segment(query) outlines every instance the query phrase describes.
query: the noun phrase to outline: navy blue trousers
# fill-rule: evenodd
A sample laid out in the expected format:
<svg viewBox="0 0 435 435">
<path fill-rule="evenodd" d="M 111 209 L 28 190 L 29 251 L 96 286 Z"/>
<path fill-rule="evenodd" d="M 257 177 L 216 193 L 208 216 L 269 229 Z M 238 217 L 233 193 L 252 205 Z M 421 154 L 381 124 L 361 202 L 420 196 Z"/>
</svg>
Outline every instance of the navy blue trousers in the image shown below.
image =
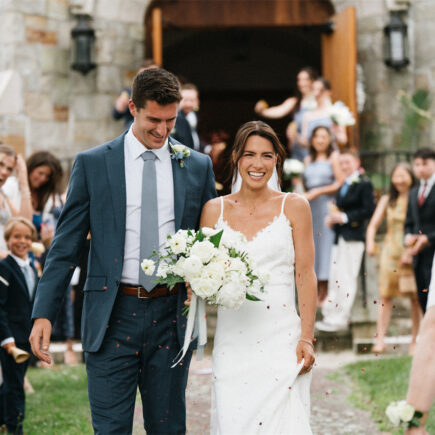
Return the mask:
<svg viewBox="0 0 435 435">
<path fill-rule="evenodd" d="M 12 356 L 7 353 L 5 349 L 0 348 L 0 357 L 3 379 L 3 383 L 0 387 L 0 420 L 2 424 L 6 424 L 8 433 L 17 434 L 23 434 L 23 422 L 25 414 L 25 403 L 24 380 L 25 375 L 28 365 L 28 361 L 20 364 L 16 363 Z M 28 343 L 17 343 L 17 347 L 30 352 L 30 347 Z"/>
<path fill-rule="evenodd" d="M 148 435 L 185 434 L 185 392 L 191 355 L 190 351 L 179 366 L 171 367 L 180 348 L 177 338 L 177 295 L 152 299 L 139 299 L 133 296 L 123 295 L 117 297 L 105 337 L 99 351 L 94 353 L 86 352 L 85 356 L 88 380 L 88 388 L 94 432 L 98 434 L 131 434 L 136 395 L 138 386 L 142 398 L 144 425 Z"/>
</svg>

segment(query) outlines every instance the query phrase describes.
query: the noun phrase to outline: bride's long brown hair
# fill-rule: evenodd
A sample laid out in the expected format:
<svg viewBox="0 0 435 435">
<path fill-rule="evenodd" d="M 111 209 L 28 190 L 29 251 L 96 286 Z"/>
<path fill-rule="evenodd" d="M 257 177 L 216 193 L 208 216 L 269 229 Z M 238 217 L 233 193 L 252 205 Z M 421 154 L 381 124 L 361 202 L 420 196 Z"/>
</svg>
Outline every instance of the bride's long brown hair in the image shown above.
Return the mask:
<svg viewBox="0 0 435 435">
<path fill-rule="evenodd" d="M 236 133 L 235 139 L 233 147 L 232 158 L 230 161 L 230 167 L 228 179 L 229 182 L 235 181 L 237 174 L 236 170 L 239 161 L 243 155 L 243 154 L 248 138 L 252 136 L 260 136 L 270 141 L 277 156 L 277 162 L 276 166 L 279 182 L 281 184 L 282 170 L 284 161 L 286 157 L 286 151 L 275 132 L 269 125 L 262 121 L 249 121 L 242 125 Z"/>
</svg>

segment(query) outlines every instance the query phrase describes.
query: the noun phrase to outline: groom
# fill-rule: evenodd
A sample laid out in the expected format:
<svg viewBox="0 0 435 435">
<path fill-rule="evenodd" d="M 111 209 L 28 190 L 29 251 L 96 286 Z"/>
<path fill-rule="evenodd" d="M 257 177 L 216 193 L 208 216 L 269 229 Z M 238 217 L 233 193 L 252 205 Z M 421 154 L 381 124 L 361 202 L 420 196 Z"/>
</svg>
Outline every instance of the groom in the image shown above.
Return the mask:
<svg viewBox="0 0 435 435">
<path fill-rule="evenodd" d="M 140 269 L 140 262 L 164 245 L 168 235 L 178 230 L 198 227 L 201 210 L 206 201 L 216 196 L 214 179 L 210 158 L 191 150 L 189 157 L 174 153 L 172 147 L 176 142 L 168 136 L 174 126 L 181 95 L 176 77 L 163 69 L 149 69 L 138 74 L 134 80 L 129 108 L 134 118 L 131 128 L 121 136 L 112 141 L 77 155 L 70 180 L 67 198 L 38 288 L 33 314 L 34 324 L 30 340 L 34 354 L 44 361 L 50 362 L 48 351 L 51 329 L 87 235 L 91 232 L 91 246 L 82 317 L 82 338 L 85 355 L 93 427 L 96 434 L 131 434 L 137 386 L 141 392 L 145 427 L 148 434 L 185 434 L 185 391 L 191 352 L 174 369 L 170 368 L 183 342 L 186 318 L 180 313 L 187 295 L 184 286 L 177 286 L 170 292 L 166 286 L 155 285 Z"/>
</svg>

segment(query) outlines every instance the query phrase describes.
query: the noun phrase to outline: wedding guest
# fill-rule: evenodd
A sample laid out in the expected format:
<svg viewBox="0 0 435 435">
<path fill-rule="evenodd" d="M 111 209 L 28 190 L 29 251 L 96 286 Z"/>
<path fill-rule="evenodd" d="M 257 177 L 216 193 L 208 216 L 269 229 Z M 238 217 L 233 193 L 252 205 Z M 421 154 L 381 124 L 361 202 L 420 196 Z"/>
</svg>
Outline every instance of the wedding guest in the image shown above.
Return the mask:
<svg viewBox="0 0 435 435">
<path fill-rule="evenodd" d="M 401 257 L 405 249 L 403 245 L 404 227 L 410 189 L 416 181 L 410 165 L 406 163 L 398 163 L 391 173 L 391 184 L 389 193 L 381 197 L 366 232 L 366 250 L 368 255 L 374 256 L 376 252 L 375 236 L 379 227 L 386 217 L 387 225 L 387 232 L 383 244 L 380 258 L 379 285 L 380 300 L 378 306 L 377 333 L 377 340 L 371 351 L 375 353 L 382 353 L 386 350 L 384 341 L 392 313 L 393 297 L 404 296 L 409 298 L 411 303 L 412 337 L 410 353 L 414 350 L 420 323 L 421 311 L 418 300 L 414 275 L 412 267 L 401 263 Z"/>
<path fill-rule="evenodd" d="M 0 143 L 0 259 L 5 258 L 8 254 L 7 248 L 3 236 L 4 226 L 9 219 L 14 216 L 22 216 L 27 218 L 31 218 L 32 210 L 29 187 L 27 177 L 27 170 L 25 162 L 21 155 L 17 155 L 13 148 L 7 145 Z M 5 188 L 5 184 L 15 168 L 17 176 L 14 183 L 16 191 L 20 193 L 20 199 L 14 202 Z"/>
<path fill-rule="evenodd" d="M 423 413 L 423 416 L 419 419 L 421 424 L 419 427 L 413 427 L 408 429 L 405 433 L 407 435 L 429 435 L 425 429 L 428 413 L 435 398 L 435 261 L 433 261 L 432 270 L 432 277 L 429 288 L 427 305 L 425 314 L 422 323 L 418 341 L 415 348 L 415 354 L 413 358 L 409 385 L 407 395 L 407 403 L 411 405 L 417 410 Z"/>
<path fill-rule="evenodd" d="M 4 235 L 10 254 L 0 263 L 0 359 L 2 368 L 3 382 L 0 388 L 0 422 L 6 424 L 7 432 L 11 434 L 23 434 L 23 422 L 25 415 L 25 403 L 24 380 L 28 362 L 17 363 L 12 355 L 13 349 L 18 348 L 30 353 L 30 346 L 28 340 L 32 328 L 31 315 L 37 280 L 37 272 L 29 258 L 29 251 L 36 236 L 36 229 L 30 221 L 21 217 L 14 217 L 7 222 L 4 231 Z"/>
<path fill-rule="evenodd" d="M 188 83 L 181 85 L 181 94 L 182 98 L 180 102 L 175 125 L 171 134 L 174 138 L 184 145 L 188 146 L 188 147 L 197 151 L 202 151 L 202 147 L 200 141 L 197 131 L 199 103 L 199 93 L 198 88 L 193 84 Z"/>
<path fill-rule="evenodd" d="M 413 167 L 415 175 L 420 181 L 419 185 L 413 188 L 410 193 L 405 224 L 405 237 L 404 242 L 413 258 L 405 252 L 402 258 L 403 262 L 409 264 L 413 263 L 414 270 L 417 283 L 419 302 L 421 307 L 425 312 L 427 300 L 427 291 L 431 278 L 431 271 L 435 247 L 435 150 L 431 148 L 421 148 L 414 153 L 413 160 Z"/>
<path fill-rule="evenodd" d="M 339 157 L 339 164 L 346 179 L 336 195 L 336 208 L 331 207 L 330 213 L 326 220 L 327 225 L 334 228 L 335 234 L 335 244 L 332 249 L 329 279 L 329 293 L 327 302 L 323 303 L 322 310 L 323 320 L 316 322 L 316 329 L 323 331 L 336 331 L 346 329 L 350 319 L 351 311 L 356 294 L 358 277 L 364 252 L 365 230 L 365 221 L 370 218 L 375 208 L 372 183 L 359 172 L 360 160 L 357 151 L 350 149 L 343 149 Z"/>
<path fill-rule="evenodd" d="M 334 200 L 334 195 L 340 187 L 344 179 L 339 163 L 339 153 L 333 149 L 331 134 L 328 128 L 323 126 L 319 126 L 314 129 L 310 142 L 309 154 L 304 161 L 305 165 L 305 170 L 303 176 L 304 183 L 307 191 L 304 195 L 310 203 L 313 221 L 313 230 L 315 246 L 315 270 L 318 282 L 318 296 L 317 305 L 321 306 L 327 295 L 330 264 L 330 257 L 335 235 L 333 230 L 325 224 L 325 219 L 329 212 L 328 205 Z"/>
<path fill-rule="evenodd" d="M 115 103 L 115 106 L 113 107 L 112 116 L 115 120 L 123 119 L 126 131 L 130 127 L 134 119 L 129 110 L 128 103 L 131 97 L 131 87 L 127 87 L 122 90 Z M 149 68 L 159 68 L 152 59 L 145 59 L 142 63 L 137 73 Z"/>
<path fill-rule="evenodd" d="M 308 147 L 299 143 L 297 139 L 302 130 L 302 120 L 304 115 L 307 111 L 312 110 L 316 107 L 316 102 L 312 94 L 313 81 L 318 77 L 316 71 L 310 67 L 304 67 L 297 73 L 297 91 L 296 96 L 289 97 L 278 106 L 268 107 L 267 103 L 263 100 L 257 102 L 254 109 L 257 114 L 269 119 L 277 119 L 282 118 L 288 115 L 292 115 L 293 122 L 289 124 L 288 132 L 292 145 L 292 157 L 302 161 L 308 154 Z"/>
<path fill-rule="evenodd" d="M 313 95 L 316 100 L 317 106 L 315 109 L 305 113 L 302 122 L 302 130 L 298 138 L 299 143 L 305 145 L 309 144 L 310 139 L 315 128 L 320 125 L 327 126 L 333 135 L 335 144 L 341 147 L 345 146 L 348 140 L 347 136 L 346 127 L 337 125 L 333 122 L 330 116 L 329 111 L 332 105 L 331 100 L 331 86 L 329 81 L 323 77 L 318 77 L 313 83 Z"/>
</svg>

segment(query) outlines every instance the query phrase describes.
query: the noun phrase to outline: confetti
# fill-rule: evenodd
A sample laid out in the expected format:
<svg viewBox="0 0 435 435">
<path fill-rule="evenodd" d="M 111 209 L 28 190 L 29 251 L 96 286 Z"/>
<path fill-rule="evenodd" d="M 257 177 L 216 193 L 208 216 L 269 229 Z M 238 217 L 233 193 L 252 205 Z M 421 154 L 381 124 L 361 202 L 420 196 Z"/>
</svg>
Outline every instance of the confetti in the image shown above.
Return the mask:
<svg viewBox="0 0 435 435">
<path fill-rule="evenodd" d="M 361 371 L 364 372 L 367 370 L 365 368 L 361 368 Z"/>
<path fill-rule="evenodd" d="M 428 289 L 423 289 L 422 291 L 423 293 L 427 293 L 428 291 Z"/>
<path fill-rule="evenodd" d="M 365 347 L 361 350 L 364 352 L 368 351 L 367 350 L 367 347 Z"/>
</svg>

